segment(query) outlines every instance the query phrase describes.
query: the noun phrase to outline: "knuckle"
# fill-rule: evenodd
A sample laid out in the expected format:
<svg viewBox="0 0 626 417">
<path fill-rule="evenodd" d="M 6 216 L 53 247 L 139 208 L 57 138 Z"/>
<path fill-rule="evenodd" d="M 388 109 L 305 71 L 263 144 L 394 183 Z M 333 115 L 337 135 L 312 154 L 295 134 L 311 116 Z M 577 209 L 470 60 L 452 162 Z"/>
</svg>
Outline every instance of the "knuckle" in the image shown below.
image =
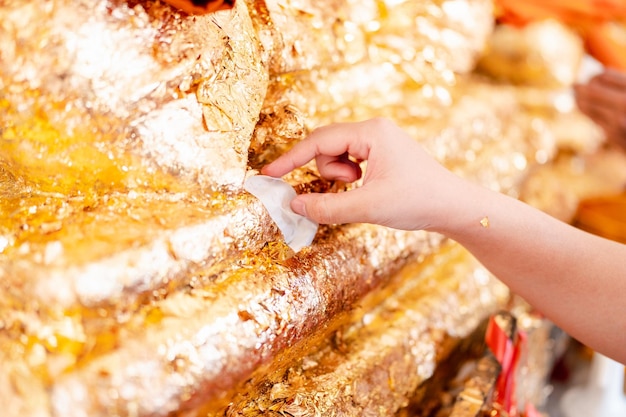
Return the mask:
<svg viewBox="0 0 626 417">
<path fill-rule="evenodd" d="M 321 194 L 319 199 L 315 200 L 311 208 L 311 213 L 318 222 L 324 224 L 328 224 L 334 222 L 329 203 L 329 196 L 325 194 Z"/>
<path fill-rule="evenodd" d="M 371 118 L 370 122 L 373 126 L 372 125 L 373 128 L 385 130 L 390 128 L 395 125 L 394 124 L 391 120 L 384 117 L 376 117 L 372 119 Z"/>
</svg>

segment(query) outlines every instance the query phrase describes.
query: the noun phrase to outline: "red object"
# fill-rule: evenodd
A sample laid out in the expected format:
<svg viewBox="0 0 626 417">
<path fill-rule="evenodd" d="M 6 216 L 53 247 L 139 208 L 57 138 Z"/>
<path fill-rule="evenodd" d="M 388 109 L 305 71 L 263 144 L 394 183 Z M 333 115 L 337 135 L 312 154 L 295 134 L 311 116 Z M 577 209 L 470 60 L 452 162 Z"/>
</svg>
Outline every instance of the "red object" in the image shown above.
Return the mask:
<svg viewBox="0 0 626 417">
<path fill-rule="evenodd" d="M 487 345 L 501 365 L 501 372 L 497 381 L 493 396 L 494 410 L 506 412 L 509 417 L 520 416 L 517 408 L 516 389 L 516 376 L 520 355 L 526 344 L 527 337 L 525 333 L 516 330 L 512 321 L 509 329 L 502 329 L 496 320 L 496 316 L 492 316 L 489 321 L 486 332 L 485 338 Z M 528 413 L 526 417 L 531 417 Z"/>
<path fill-rule="evenodd" d="M 233 7 L 235 3 L 235 0 L 163 0 L 167 3 L 189 14 L 206 14 L 221 10 L 229 9 Z"/>
<path fill-rule="evenodd" d="M 525 411 L 525 417 L 542 417 L 542 416 L 536 409 L 533 404 L 528 403 L 526 406 Z"/>
</svg>

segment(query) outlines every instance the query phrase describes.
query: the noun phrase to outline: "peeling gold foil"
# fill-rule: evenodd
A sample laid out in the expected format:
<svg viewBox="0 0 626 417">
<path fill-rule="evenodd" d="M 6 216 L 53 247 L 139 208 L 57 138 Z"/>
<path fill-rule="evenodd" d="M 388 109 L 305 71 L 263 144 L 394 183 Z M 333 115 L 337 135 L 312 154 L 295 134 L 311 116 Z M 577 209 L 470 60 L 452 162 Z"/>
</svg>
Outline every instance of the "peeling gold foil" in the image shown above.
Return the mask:
<svg viewBox="0 0 626 417">
<path fill-rule="evenodd" d="M 506 297 L 506 290 L 463 255 L 449 255 L 439 234 L 401 232 L 365 224 L 322 228 L 312 246 L 293 256 L 260 203 L 240 189 L 247 170 L 258 167 L 321 124 L 380 116 L 392 118 L 453 171 L 494 189 L 516 196 L 531 167 L 548 163 L 572 136 L 562 126 L 578 119 L 566 109 L 557 110 L 552 91 L 512 88 L 469 74 L 493 26 L 491 3 L 486 0 L 326 2 L 238 1 L 233 9 L 192 17 L 160 2 L 64 0 L 43 3 L 14 0 L 0 6 L 0 395 L 7 415 L 76 416 L 220 415 L 231 402 L 230 412 L 320 412 L 336 401 L 348 414 L 361 415 L 363 411 L 392 415 L 438 364 L 449 340 L 463 338 Z M 288 176 L 297 189 L 338 190 L 347 185 L 323 182 L 311 166 Z"/>
<path fill-rule="evenodd" d="M 252 14 L 263 22 L 257 23 L 261 41 L 265 48 L 270 74 L 270 85 L 261 113 L 261 123 L 255 131 L 250 148 L 252 167 L 260 166 L 273 158 L 292 142 L 300 139 L 313 128 L 336 121 L 359 120 L 376 116 L 425 120 L 443 115 L 453 100 L 456 74 L 470 72 L 493 27 L 491 1 L 462 1 L 401 1 L 397 2 L 359 1 L 321 3 L 307 1 L 286 7 L 279 1 L 254 2 Z M 268 137 L 278 138 L 274 143 Z"/>
<path fill-rule="evenodd" d="M 226 415 L 256 416 L 274 410 L 298 416 L 347 415 L 369 415 L 392 416 L 401 407 L 406 405 L 418 386 L 430 377 L 438 363 L 448 355 L 445 340 L 465 338 L 483 319 L 503 305 L 508 299 L 508 291 L 505 286 L 494 279 L 460 247 L 443 247 L 435 256 L 427 256 L 423 262 L 406 265 L 383 292 L 365 297 L 360 308 L 353 312 L 334 343 L 305 358 L 278 378 L 265 381 L 253 381 L 261 388 L 259 392 L 236 401 L 228 407 Z M 463 313 L 453 316 L 450 312 L 459 310 Z"/>
<path fill-rule="evenodd" d="M 133 189 L 156 191 L 162 189 L 181 191 L 197 184 L 208 190 L 238 187 L 242 184 L 246 168 L 246 157 L 250 136 L 258 117 L 267 84 L 268 75 L 261 61 L 261 51 L 244 2 L 233 9 L 204 16 L 183 16 L 157 1 L 139 2 L 68 0 L 57 2 L 12 1 L 0 9 L 0 46 L 3 61 L 0 70 L 2 140 L 0 150 L 5 169 L 21 177 L 39 190 L 73 195 Z"/>
<path fill-rule="evenodd" d="M 240 260 L 235 271 L 221 273 L 213 280 L 193 284 L 192 288 L 171 294 L 162 300 L 153 302 L 147 309 L 145 320 L 137 317 L 126 325 L 117 327 L 116 349 L 102 354 L 76 366 L 72 373 L 57 376 L 51 393 L 54 415 L 128 414 L 133 406 L 140 415 L 162 415 L 211 403 L 224 406 L 229 397 L 224 397 L 259 370 L 275 364 L 280 354 L 285 363 L 294 360 L 282 352 L 289 347 L 306 341 L 359 301 L 364 295 L 376 288 L 412 255 L 431 252 L 434 242 L 424 233 L 403 232 L 363 225 L 340 229 L 289 260 L 278 263 L 269 259 L 263 260 L 263 253 Z M 125 400 L 111 404 L 108 400 L 114 391 Z"/>
</svg>

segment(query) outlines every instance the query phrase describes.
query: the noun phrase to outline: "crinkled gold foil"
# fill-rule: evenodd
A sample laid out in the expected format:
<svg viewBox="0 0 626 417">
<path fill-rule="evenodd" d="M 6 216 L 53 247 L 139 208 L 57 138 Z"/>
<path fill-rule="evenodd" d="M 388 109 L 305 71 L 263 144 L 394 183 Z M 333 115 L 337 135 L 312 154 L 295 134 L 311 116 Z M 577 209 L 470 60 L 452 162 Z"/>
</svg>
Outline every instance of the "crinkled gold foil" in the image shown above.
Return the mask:
<svg viewBox="0 0 626 417">
<path fill-rule="evenodd" d="M 500 372 L 500 365 L 492 354 L 488 353 L 478 361 L 475 369 L 470 378 L 464 385 L 463 390 L 459 393 L 453 406 L 449 414 L 450 417 L 477 417 L 484 415 L 485 409 L 489 408 L 490 397 L 496 384 L 497 378 Z"/>
<path fill-rule="evenodd" d="M 493 27 L 492 2 L 480 0 L 460 1 L 401 1 L 397 2 L 359 1 L 322 3 L 304 1 L 286 8 L 281 2 L 256 2 L 252 5 L 254 20 L 260 19 L 264 24 L 258 24 L 259 36 L 265 48 L 271 79 L 261 114 L 261 121 L 252 138 L 251 160 L 252 166 L 259 166 L 279 153 L 291 142 L 301 139 L 305 133 L 318 126 L 336 121 L 360 120 L 374 116 L 403 117 L 426 119 L 441 116 L 453 100 L 451 90 L 456 82 L 455 73 L 466 73 L 471 70 Z M 269 141 L 267 137 L 276 137 L 276 142 Z"/>
<path fill-rule="evenodd" d="M 507 288 L 495 279 L 464 251 L 457 247 L 444 247 L 434 256 L 429 256 L 423 262 L 407 265 L 395 278 L 396 282 L 379 294 L 373 294 L 362 301 L 362 307 L 354 311 L 347 324 L 331 345 L 309 356 L 277 378 L 253 382 L 261 388 L 251 395 L 243 395 L 230 405 L 225 414 L 229 416 L 249 416 L 264 415 L 269 409 L 296 416 L 348 415 L 367 415 L 392 416 L 400 408 L 406 405 L 419 385 L 431 377 L 435 368 L 448 354 L 445 340 L 466 337 L 489 315 L 505 304 L 509 297 Z M 460 314 L 450 314 L 454 310 Z"/>
<path fill-rule="evenodd" d="M 448 338 L 463 337 L 504 297 L 503 287 L 482 273 L 454 272 L 468 265 L 462 256 L 450 260 L 439 248 L 442 236 L 397 231 L 366 225 L 321 228 L 313 246 L 293 256 L 259 202 L 239 189 L 248 167 L 255 168 L 320 124 L 379 116 L 391 117 L 451 169 L 492 188 L 516 195 L 528 169 L 551 160 L 564 133 L 554 127 L 567 111 L 555 111 L 547 90 L 527 93 L 467 75 L 492 28 L 491 3 L 485 0 L 328 2 L 237 1 L 235 8 L 204 16 L 186 16 L 157 1 L 111 1 L 65 0 L 39 3 L 15 0 L 0 8 L 0 270 L 0 395 L 7 415 L 67 416 L 160 415 L 218 412 L 237 397 L 237 408 L 259 392 L 267 395 L 251 405 L 254 411 L 310 410 L 319 391 L 320 407 L 337 400 L 348 411 L 376 410 L 391 413 L 437 365 L 436 354 Z M 432 254 L 453 271 L 451 278 L 432 269 L 427 282 L 399 269 Z M 312 167 L 288 177 L 300 189 L 339 190 L 346 185 L 321 183 Z M 290 404 L 285 400 L 296 385 L 277 381 L 287 368 L 301 366 L 298 393 Z M 334 344 L 355 354 L 324 369 L 322 355 Z M 372 359 L 379 352 L 392 367 L 385 370 Z M 349 381 L 350 393 L 335 390 L 341 381 Z M 341 327 L 346 337 L 330 339 L 329 334 Z M 402 289 L 420 299 L 413 307 Z M 273 381 L 268 395 L 259 381 Z M 410 336 L 404 345 L 398 344 L 403 331 Z M 380 290 L 384 286 L 399 290 L 397 295 Z M 360 399 L 354 410 L 346 399 Z M 406 390 L 397 397 L 392 386 Z"/>
<path fill-rule="evenodd" d="M 235 271 L 222 273 L 213 280 L 193 284 L 191 289 L 176 292 L 145 307 L 145 317 L 116 328 L 115 349 L 78 364 L 72 372 L 57 376 L 51 389 L 53 414 L 68 416 L 118 414 L 163 415 L 207 404 L 225 405 L 236 388 L 259 370 L 295 360 L 286 354 L 289 347 L 309 341 L 316 333 L 329 331 L 335 318 L 352 308 L 366 294 L 386 281 L 391 274 L 413 256 L 429 253 L 436 247 L 437 239 L 426 234 L 396 231 L 368 225 L 356 225 L 339 229 L 289 260 L 277 263 L 270 258 L 263 260 L 263 253 L 239 260 Z"/>
<path fill-rule="evenodd" d="M 39 189 L 73 195 L 93 193 L 94 189 L 120 191 L 134 188 L 156 190 L 163 188 L 181 190 L 197 184 L 206 189 L 237 188 L 243 183 L 248 145 L 265 93 L 268 75 L 261 61 L 261 50 L 244 2 L 232 9 L 204 16 L 182 16 L 168 6 L 155 1 L 141 2 L 68 0 L 54 2 L 11 1 L 0 9 L 0 87 L 3 92 L 0 108 L 1 133 L 0 152 L 6 169 L 26 179 Z"/>
<path fill-rule="evenodd" d="M 585 51 L 583 40 L 570 28 L 554 19 L 548 19 L 541 21 L 533 22 L 522 28 L 506 25 L 500 25 L 496 28 L 487 45 L 487 52 L 478 62 L 478 69 L 498 79 L 515 84 L 536 85 L 555 87 L 568 87 L 577 81 L 580 67 Z"/>
<path fill-rule="evenodd" d="M 403 0 L 397 1 L 356 0 L 319 2 L 308 0 L 295 2 L 280 0 L 251 1 L 250 9 L 256 23 L 260 39 L 264 47 L 269 68 L 272 75 L 324 68 L 330 69 L 365 61 L 417 64 L 414 74 L 419 76 L 419 67 L 425 63 L 430 63 L 440 71 L 451 69 L 460 72 L 470 71 L 493 26 L 493 4 L 488 0 L 420 1 Z"/>
</svg>

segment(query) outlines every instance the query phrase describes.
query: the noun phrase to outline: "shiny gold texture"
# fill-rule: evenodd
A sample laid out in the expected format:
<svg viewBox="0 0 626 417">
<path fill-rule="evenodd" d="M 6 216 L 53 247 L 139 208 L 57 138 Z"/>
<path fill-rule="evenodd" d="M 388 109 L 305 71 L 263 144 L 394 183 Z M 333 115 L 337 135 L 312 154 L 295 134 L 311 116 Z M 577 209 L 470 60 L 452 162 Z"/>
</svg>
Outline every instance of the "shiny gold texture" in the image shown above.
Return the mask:
<svg viewBox="0 0 626 417">
<path fill-rule="evenodd" d="M 251 133 L 257 120 L 267 84 L 267 74 L 261 62 L 261 51 L 245 5 L 204 16 L 184 16 L 174 13 L 169 6 L 153 1 L 137 3 L 73 0 L 57 2 L 11 1 L 0 9 L 0 48 L 2 52 L 0 116 L 3 128 L 1 154 L 5 169 L 25 179 L 38 190 L 72 195 L 133 189 L 146 190 L 181 190 L 197 184 L 208 190 L 240 186 L 245 174 L 247 150 Z"/>
<path fill-rule="evenodd" d="M 505 286 L 496 280 L 463 250 L 456 245 L 449 245 L 419 263 L 409 264 L 398 273 L 387 287 L 364 298 L 359 309 L 353 311 L 331 345 L 305 357 L 297 364 L 273 379 L 256 382 L 261 389 L 258 394 L 242 397 L 229 406 L 226 416 L 258 416 L 274 409 L 293 415 L 321 416 L 326 415 L 391 415 L 409 401 L 416 389 L 432 375 L 438 361 L 445 360 L 456 340 L 466 337 L 491 313 L 504 306 L 509 295 Z M 464 313 L 454 316 L 448 313 L 459 308 Z"/>
<path fill-rule="evenodd" d="M 454 172 L 496 190 L 518 197 L 532 170 L 547 167 L 563 147 L 572 154 L 591 152 L 601 139 L 563 96 L 544 87 L 522 88 L 499 84 L 471 72 L 493 28 L 492 5 L 488 0 L 314 1 L 238 1 L 232 9 L 192 17 L 158 1 L 12 0 L 0 6 L 0 364 L 0 396 L 7 416 L 182 416 L 232 413 L 316 413 L 338 403 L 347 415 L 393 415 L 442 362 L 449 346 L 476 329 L 479 321 L 504 302 L 509 292 L 466 255 L 433 233 L 399 231 L 363 224 L 321 227 L 312 246 L 293 254 L 260 202 L 240 189 L 245 176 L 322 124 L 384 116 L 394 120 Z M 299 191 L 342 191 L 351 185 L 322 181 L 312 165 L 285 177 Z M 535 200 L 550 206 L 549 192 Z"/>
<path fill-rule="evenodd" d="M 293 361 L 288 348 L 301 343 L 311 343 L 316 332 L 325 331 L 342 312 L 350 309 L 367 293 L 376 288 L 415 251 L 429 252 L 430 243 L 426 235 L 382 230 L 374 227 L 354 226 L 333 234 L 332 242 L 323 240 L 309 250 L 279 264 L 271 259 L 263 259 L 264 253 L 240 261 L 237 270 L 222 273 L 211 282 L 194 284 L 191 289 L 180 291 L 152 304 L 145 313 L 146 318 L 136 317 L 126 325 L 118 325 L 116 349 L 93 358 L 66 375 L 58 375 L 52 388 L 53 412 L 58 415 L 103 414 L 107 413 L 128 414 L 131 407 L 136 407 L 140 415 L 162 415 L 203 405 L 217 407 L 229 399 L 224 397 L 261 369 Z M 113 404 L 105 400 L 112 391 L 124 396 L 124 402 Z M 349 244 L 357 238 L 363 243 L 355 245 Z M 155 314 L 159 319 L 151 324 Z"/>
<path fill-rule="evenodd" d="M 522 28 L 506 25 L 501 25 L 496 28 L 487 45 L 487 53 L 478 62 L 478 69 L 496 78 L 510 83 L 530 85 L 539 85 L 555 87 L 571 85 L 577 81 L 579 67 L 583 59 L 585 51 L 583 41 L 574 31 L 556 20 L 549 19 L 532 23 Z"/>
<path fill-rule="evenodd" d="M 489 220 L 487 216 L 484 216 L 480 221 L 481 226 L 484 228 L 489 228 L 490 225 Z"/>
<path fill-rule="evenodd" d="M 318 2 L 309 0 L 294 2 L 280 0 L 251 1 L 250 9 L 266 53 L 270 74 L 274 75 L 322 68 L 331 69 L 366 61 L 397 64 L 416 65 L 415 69 L 426 63 L 434 65 L 438 71 L 448 70 L 467 72 L 471 70 L 493 26 L 493 4 L 487 0 L 423 1 L 402 0 L 398 1 L 355 0 Z M 414 73 L 419 78 L 419 70 Z"/>
<path fill-rule="evenodd" d="M 478 417 L 484 414 L 485 409 L 489 409 L 489 398 L 495 385 L 498 376 L 500 372 L 500 365 L 492 355 L 488 353 L 477 362 L 475 370 L 471 377 L 465 384 L 462 391 L 458 394 L 457 399 L 449 415 L 451 417 Z"/>
<path fill-rule="evenodd" d="M 317 126 L 338 120 L 361 120 L 378 114 L 396 119 L 404 116 L 425 120 L 442 115 L 453 100 L 451 90 L 456 82 L 456 74 L 470 72 L 488 37 L 493 25 L 491 2 L 482 0 L 461 1 L 402 1 L 398 2 L 358 1 L 321 3 L 307 1 L 286 5 L 279 1 L 254 2 L 251 9 L 259 31 L 270 73 L 270 84 L 261 113 L 261 122 L 255 131 L 250 149 L 252 166 L 259 166 L 283 150 L 289 143 L 302 138 L 304 134 Z"/>
</svg>

